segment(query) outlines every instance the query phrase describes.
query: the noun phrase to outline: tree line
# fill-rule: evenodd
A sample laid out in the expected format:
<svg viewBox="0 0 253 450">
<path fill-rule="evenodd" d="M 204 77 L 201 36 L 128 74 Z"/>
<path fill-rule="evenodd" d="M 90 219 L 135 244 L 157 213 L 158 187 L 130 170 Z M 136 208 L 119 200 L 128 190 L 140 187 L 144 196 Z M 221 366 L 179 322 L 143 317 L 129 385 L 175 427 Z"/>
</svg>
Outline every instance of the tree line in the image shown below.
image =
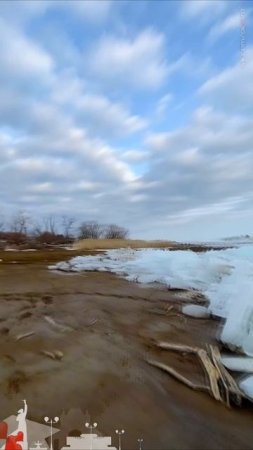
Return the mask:
<svg viewBox="0 0 253 450">
<path fill-rule="evenodd" d="M 17 213 L 7 220 L 4 216 L 0 216 L 0 241 L 15 245 L 30 244 L 39 246 L 48 245 L 58 245 L 71 243 L 77 239 L 126 239 L 129 234 L 128 229 L 116 224 L 101 224 L 94 220 L 85 221 L 79 222 L 73 217 L 65 215 L 58 217 L 55 215 L 47 215 L 39 220 L 35 220 L 24 211 Z"/>
</svg>

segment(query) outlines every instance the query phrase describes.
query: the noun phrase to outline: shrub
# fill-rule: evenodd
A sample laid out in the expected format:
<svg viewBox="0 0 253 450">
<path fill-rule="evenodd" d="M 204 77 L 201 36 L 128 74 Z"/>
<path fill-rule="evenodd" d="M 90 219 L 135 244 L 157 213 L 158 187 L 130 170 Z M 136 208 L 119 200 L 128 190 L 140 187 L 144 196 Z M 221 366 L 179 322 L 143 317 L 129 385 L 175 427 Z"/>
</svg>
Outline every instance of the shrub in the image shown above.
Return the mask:
<svg viewBox="0 0 253 450">
<path fill-rule="evenodd" d="M 79 238 L 82 239 L 98 239 L 102 237 L 103 235 L 103 227 L 95 221 L 88 221 L 82 223 L 79 228 Z"/>
<path fill-rule="evenodd" d="M 107 239 L 126 239 L 128 236 L 129 232 L 126 228 L 119 226 L 115 224 L 111 224 L 105 227 L 104 236 Z"/>
</svg>

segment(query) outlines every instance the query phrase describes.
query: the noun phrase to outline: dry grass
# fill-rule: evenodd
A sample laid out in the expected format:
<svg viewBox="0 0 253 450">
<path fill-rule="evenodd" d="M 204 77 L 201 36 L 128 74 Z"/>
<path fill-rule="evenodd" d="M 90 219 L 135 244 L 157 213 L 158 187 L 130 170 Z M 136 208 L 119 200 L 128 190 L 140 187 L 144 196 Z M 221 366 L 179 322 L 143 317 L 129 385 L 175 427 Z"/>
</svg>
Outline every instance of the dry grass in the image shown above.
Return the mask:
<svg viewBox="0 0 253 450">
<path fill-rule="evenodd" d="M 177 250 L 190 250 L 198 252 L 210 250 L 213 248 L 206 246 L 182 243 L 178 243 L 174 241 L 168 241 L 156 240 L 154 241 L 122 239 L 84 239 L 74 243 L 71 249 L 62 248 L 58 246 L 51 249 L 41 249 L 33 252 L 19 250 L 9 251 L 0 250 L 0 266 L 7 264 L 16 264 L 51 263 L 68 260 L 73 257 L 78 256 L 82 256 L 95 254 L 99 251 L 103 251 L 109 249 L 130 248 L 134 249 L 151 248 Z"/>
<path fill-rule="evenodd" d="M 9 252 L 4 251 L 0 251 L 0 267 L 6 264 L 32 264 L 36 263 L 41 264 L 52 264 L 60 261 L 64 261 L 68 260 L 73 257 L 82 255 L 93 254 L 97 252 L 76 250 L 76 251 L 60 249 L 54 249 L 52 250 L 39 250 L 34 252 L 14 251 Z"/>
<path fill-rule="evenodd" d="M 125 248 L 170 248 L 175 246 L 175 242 L 171 241 L 158 241 L 160 240 L 152 241 L 141 240 L 119 239 L 83 239 L 73 244 L 73 248 L 77 250 L 98 250 Z"/>
</svg>

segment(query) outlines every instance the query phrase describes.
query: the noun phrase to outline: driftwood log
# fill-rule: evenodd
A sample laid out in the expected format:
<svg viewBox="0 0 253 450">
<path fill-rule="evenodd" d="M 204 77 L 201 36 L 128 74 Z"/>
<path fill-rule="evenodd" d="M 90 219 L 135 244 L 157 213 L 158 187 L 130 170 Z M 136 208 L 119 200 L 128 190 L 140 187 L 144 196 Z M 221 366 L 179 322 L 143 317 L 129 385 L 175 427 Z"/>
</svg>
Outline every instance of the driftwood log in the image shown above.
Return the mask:
<svg viewBox="0 0 253 450">
<path fill-rule="evenodd" d="M 203 391 L 208 393 L 218 401 L 225 403 L 229 408 L 231 403 L 231 402 L 241 406 L 242 397 L 246 397 L 239 388 L 236 382 L 223 365 L 221 361 L 221 356 L 218 347 L 210 345 L 207 346 L 207 350 L 202 349 L 202 348 L 164 342 L 161 341 L 154 344 L 158 347 L 166 350 L 175 351 L 183 353 L 194 354 L 198 357 L 203 368 L 207 379 L 207 385 L 202 385 L 196 384 L 184 376 L 179 373 L 173 368 L 160 362 L 152 360 L 146 361 L 151 365 L 163 370 L 171 375 L 179 381 L 183 383 L 187 386 L 195 390 Z"/>
<path fill-rule="evenodd" d="M 20 341 L 21 340 L 29 337 L 35 334 L 32 330 L 31 332 L 23 333 L 25 334 L 20 334 L 16 336 L 16 341 Z"/>
<path fill-rule="evenodd" d="M 185 377 L 171 367 L 159 362 L 151 360 L 148 360 L 148 363 L 153 366 L 161 369 L 173 376 L 173 377 L 186 385 L 192 389 L 206 392 L 210 393 L 210 389 L 208 386 L 204 385 L 199 385 L 194 383 L 190 380 Z"/>
<path fill-rule="evenodd" d="M 227 401 L 228 407 L 230 404 L 229 400 L 230 394 L 233 396 L 233 400 L 237 405 L 241 405 L 242 397 L 244 394 L 242 393 L 233 377 L 232 377 L 228 371 L 224 366 L 221 361 L 221 355 L 219 350 L 218 347 L 210 345 L 209 347 L 212 360 L 218 371 L 223 382 L 226 392 Z"/>
</svg>

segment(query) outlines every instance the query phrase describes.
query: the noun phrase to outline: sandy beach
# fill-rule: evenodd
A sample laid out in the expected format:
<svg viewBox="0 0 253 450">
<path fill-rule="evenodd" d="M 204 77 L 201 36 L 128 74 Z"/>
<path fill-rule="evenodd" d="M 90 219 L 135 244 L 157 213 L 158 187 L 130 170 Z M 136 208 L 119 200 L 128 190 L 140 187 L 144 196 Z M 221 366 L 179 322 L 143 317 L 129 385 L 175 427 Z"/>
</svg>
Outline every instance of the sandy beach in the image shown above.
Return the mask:
<svg viewBox="0 0 253 450">
<path fill-rule="evenodd" d="M 2 419 L 16 412 L 19 402 L 25 397 L 29 404 L 29 418 L 41 422 L 44 416 L 61 415 L 63 411 L 79 408 L 96 420 L 100 432 L 104 435 L 115 436 L 115 429 L 121 427 L 125 428 L 124 449 L 135 449 L 138 437 L 143 437 L 146 449 L 252 449 L 253 431 L 252 427 L 253 407 L 247 402 L 240 408 L 229 409 L 218 403 L 206 394 L 193 391 L 158 369 L 147 365 L 147 359 L 155 359 L 169 364 L 193 381 L 204 382 L 203 372 L 193 357 L 157 349 L 153 343 L 158 340 L 184 344 L 204 346 L 215 341 L 220 321 L 200 320 L 183 316 L 180 311 L 181 302 L 204 302 L 198 293 L 169 289 L 158 284 L 150 286 L 129 282 L 109 273 L 59 273 L 48 270 L 48 264 L 71 257 L 67 251 L 49 252 L 2 252 L 0 267 L 1 301 L 0 305 L 1 365 L 1 386 L 0 399 Z M 46 352 L 60 351 L 61 358 L 53 360 Z M 21 336 L 27 333 L 34 333 L 26 338 Z"/>
</svg>

